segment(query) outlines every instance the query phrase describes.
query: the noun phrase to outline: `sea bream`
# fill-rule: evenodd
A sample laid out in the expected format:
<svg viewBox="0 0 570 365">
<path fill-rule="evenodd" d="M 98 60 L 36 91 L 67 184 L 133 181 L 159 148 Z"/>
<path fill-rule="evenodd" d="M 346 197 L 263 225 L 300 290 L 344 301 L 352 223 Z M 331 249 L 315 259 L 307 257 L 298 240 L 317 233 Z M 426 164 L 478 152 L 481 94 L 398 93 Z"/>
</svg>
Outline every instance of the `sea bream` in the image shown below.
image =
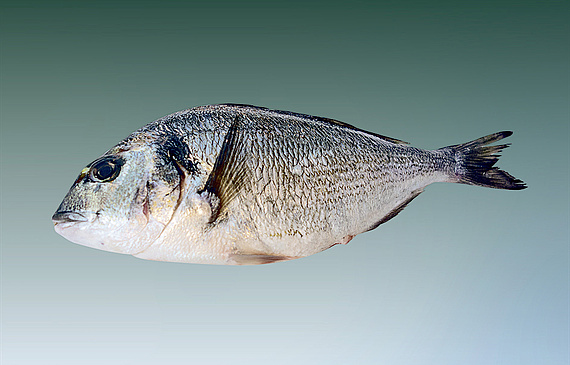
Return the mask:
<svg viewBox="0 0 570 365">
<path fill-rule="evenodd" d="M 57 232 L 72 242 L 91 247 L 152 260 L 213 264 L 263 264 L 309 256 L 339 244 L 346 244 L 356 235 L 373 229 L 393 218 L 430 183 L 449 182 L 512 190 L 525 189 L 524 183 L 494 166 L 498 159 L 497 153 L 508 145 L 488 145 L 511 135 L 513 132 L 499 132 L 462 144 L 431 150 L 416 149 L 399 140 L 363 130 L 337 120 L 245 105 L 226 104 L 197 107 L 166 116 L 139 129 L 84 168 L 52 218 Z"/>
</svg>

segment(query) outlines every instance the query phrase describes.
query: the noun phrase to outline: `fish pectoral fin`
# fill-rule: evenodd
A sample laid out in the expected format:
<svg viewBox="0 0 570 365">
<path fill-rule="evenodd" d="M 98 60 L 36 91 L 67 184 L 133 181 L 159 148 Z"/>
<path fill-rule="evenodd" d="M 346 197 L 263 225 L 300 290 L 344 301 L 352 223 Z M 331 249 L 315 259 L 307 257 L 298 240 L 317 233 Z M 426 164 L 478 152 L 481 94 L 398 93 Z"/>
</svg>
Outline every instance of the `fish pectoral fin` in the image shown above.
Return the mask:
<svg viewBox="0 0 570 365">
<path fill-rule="evenodd" d="M 300 257 L 290 256 L 271 255 L 259 254 L 231 254 L 230 259 L 237 265 L 254 265 L 267 264 L 281 261 L 285 261 L 299 258 Z"/>
<path fill-rule="evenodd" d="M 217 157 L 212 171 L 208 179 L 202 192 L 207 192 L 214 195 L 218 198 L 218 204 L 212 207 L 213 209 L 212 215 L 209 223 L 214 223 L 226 210 L 230 202 L 239 194 L 246 184 L 250 169 L 248 165 L 247 142 L 244 137 L 244 132 L 239 129 L 240 121 L 237 116 L 225 136 L 223 144 Z"/>
<path fill-rule="evenodd" d="M 393 218 L 398 214 L 415 198 L 421 193 L 425 190 L 423 188 L 412 191 L 411 193 L 406 200 L 405 200 L 397 206 L 387 214 L 379 221 L 370 227 L 367 231 L 368 231 L 372 230 L 376 228 L 380 225 L 388 221 Z"/>
</svg>

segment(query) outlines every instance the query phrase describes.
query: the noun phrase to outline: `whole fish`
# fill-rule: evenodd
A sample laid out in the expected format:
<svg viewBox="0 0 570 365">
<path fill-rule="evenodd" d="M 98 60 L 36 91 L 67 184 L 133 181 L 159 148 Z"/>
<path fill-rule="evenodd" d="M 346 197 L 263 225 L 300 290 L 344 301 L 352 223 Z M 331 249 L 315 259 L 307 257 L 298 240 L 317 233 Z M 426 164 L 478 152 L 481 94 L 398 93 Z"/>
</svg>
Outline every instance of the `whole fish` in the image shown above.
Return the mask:
<svg viewBox="0 0 570 365">
<path fill-rule="evenodd" d="M 402 141 L 362 130 L 348 124 L 331 119 L 238 104 L 224 104 L 198 107 L 169 115 L 139 129 L 84 168 L 52 218 L 57 232 L 72 242 L 95 248 L 153 260 L 214 264 L 264 264 L 312 255 L 338 244 L 346 244 L 356 235 L 373 229 L 393 218 L 428 185 L 435 182 L 450 182 L 513 190 L 525 189 L 524 183 L 494 166 L 498 159 L 497 153 L 509 145 L 488 145 L 511 135 L 513 132 L 500 132 L 469 142 L 429 151 L 409 146 Z"/>
</svg>

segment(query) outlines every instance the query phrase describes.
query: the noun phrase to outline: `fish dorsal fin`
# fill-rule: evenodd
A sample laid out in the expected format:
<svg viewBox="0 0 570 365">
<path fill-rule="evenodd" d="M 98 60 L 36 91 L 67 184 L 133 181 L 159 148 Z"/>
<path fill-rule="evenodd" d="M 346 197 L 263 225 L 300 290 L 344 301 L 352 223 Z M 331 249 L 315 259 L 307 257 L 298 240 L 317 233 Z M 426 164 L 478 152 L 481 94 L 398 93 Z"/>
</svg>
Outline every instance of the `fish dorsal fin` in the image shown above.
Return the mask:
<svg viewBox="0 0 570 365">
<path fill-rule="evenodd" d="M 217 158 L 203 190 L 217 197 L 217 205 L 212 207 L 212 215 L 210 219 L 210 223 L 216 222 L 225 212 L 230 202 L 238 195 L 245 185 L 245 182 L 248 175 L 247 160 L 247 154 L 245 153 L 246 145 L 243 135 L 239 128 L 239 118 L 236 118 L 228 130 Z"/>
<path fill-rule="evenodd" d="M 220 106 L 225 106 L 237 108 L 245 108 L 254 109 L 268 113 L 278 114 L 277 115 L 294 117 L 324 124 L 347 129 L 374 136 L 383 140 L 396 144 L 409 144 L 407 142 L 375 133 L 363 130 L 352 125 L 341 121 L 324 117 L 315 116 L 292 112 L 279 110 L 272 110 L 268 108 L 244 104 L 234 104 L 229 103 L 225 104 L 220 104 Z"/>
</svg>

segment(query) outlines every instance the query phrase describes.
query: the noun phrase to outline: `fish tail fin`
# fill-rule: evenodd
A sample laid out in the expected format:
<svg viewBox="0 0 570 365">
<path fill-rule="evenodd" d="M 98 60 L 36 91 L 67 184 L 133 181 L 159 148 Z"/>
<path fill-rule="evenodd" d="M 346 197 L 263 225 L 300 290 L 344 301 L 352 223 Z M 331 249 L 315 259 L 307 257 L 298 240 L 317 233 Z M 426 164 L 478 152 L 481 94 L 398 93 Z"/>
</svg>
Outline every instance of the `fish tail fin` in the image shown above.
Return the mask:
<svg viewBox="0 0 570 365">
<path fill-rule="evenodd" d="M 508 131 L 502 131 L 469 142 L 439 149 L 448 155 L 454 161 L 449 172 L 450 182 L 455 182 L 464 184 L 480 186 L 499 189 L 514 190 L 521 190 L 527 187 L 524 182 L 514 177 L 508 173 L 494 166 L 500 157 L 499 152 L 511 144 L 507 144 L 488 146 L 490 144 L 510 136 L 514 132 Z"/>
</svg>

